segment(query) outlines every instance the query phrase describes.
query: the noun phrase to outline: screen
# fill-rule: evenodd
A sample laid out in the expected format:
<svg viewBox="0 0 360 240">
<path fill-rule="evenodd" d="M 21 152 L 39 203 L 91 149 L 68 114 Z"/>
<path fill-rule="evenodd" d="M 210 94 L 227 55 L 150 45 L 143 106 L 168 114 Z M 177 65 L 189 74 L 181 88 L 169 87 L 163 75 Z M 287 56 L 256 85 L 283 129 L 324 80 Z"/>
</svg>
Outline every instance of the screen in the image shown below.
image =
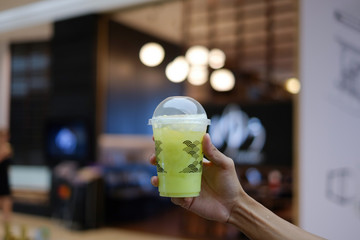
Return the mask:
<svg viewBox="0 0 360 240">
<path fill-rule="evenodd" d="M 84 121 L 68 121 L 53 121 L 48 124 L 46 131 L 46 154 L 50 165 L 58 163 L 60 161 L 66 160 L 75 161 L 88 161 L 90 156 L 89 152 L 90 148 L 90 144 L 89 137 L 90 139 L 89 129 L 87 125 Z"/>
<path fill-rule="evenodd" d="M 236 162 L 242 164 L 282 165 L 287 166 L 292 165 L 292 130 L 293 126 L 292 121 L 292 102 L 275 102 L 271 103 L 241 105 L 233 104 L 225 106 L 205 106 L 208 117 L 211 118 L 211 124 L 208 129 L 214 145 Z"/>
</svg>

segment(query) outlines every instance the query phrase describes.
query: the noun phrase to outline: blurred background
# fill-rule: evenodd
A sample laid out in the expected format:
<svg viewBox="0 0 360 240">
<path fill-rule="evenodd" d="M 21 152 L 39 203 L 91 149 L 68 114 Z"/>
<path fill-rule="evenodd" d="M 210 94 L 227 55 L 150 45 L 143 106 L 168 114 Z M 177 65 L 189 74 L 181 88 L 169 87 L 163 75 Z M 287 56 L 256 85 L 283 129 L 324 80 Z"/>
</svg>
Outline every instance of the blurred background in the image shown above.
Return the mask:
<svg viewBox="0 0 360 240">
<path fill-rule="evenodd" d="M 156 106 L 168 96 L 181 95 L 191 96 L 202 104 L 212 122 L 208 130 L 215 145 L 235 162 L 239 178 L 246 192 L 282 218 L 324 237 L 354 239 L 359 235 L 360 207 L 358 144 L 360 133 L 358 124 L 360 113 L 360 20 L 358 16 L 360 4 L 353 0 L 342 1 L 342 6 L 335 1 L 285 0 L 173 0 L 169 1 L 87 0 L 2 0 L 0 4 L 0 127 L 9 129 L 14 154 L 11 160 L 10 175 L 14 215 L 13 226 L 25 224 L 31 237 L 41 227 L 48 229 L 52 240 L 64 235 L 67 240 L 82 236 L 105 239 L 123 234 L 125 239 L 248 239 L 240 232 L 229 225 L 207 221 L 172 204 L 169 199 L 159 197 L 157 189 L 151 186 L 150 177 L 156 174 L 156 169 L 147 162 L 154 149 L 151 126 L 147 125 Z"/>
</svg>

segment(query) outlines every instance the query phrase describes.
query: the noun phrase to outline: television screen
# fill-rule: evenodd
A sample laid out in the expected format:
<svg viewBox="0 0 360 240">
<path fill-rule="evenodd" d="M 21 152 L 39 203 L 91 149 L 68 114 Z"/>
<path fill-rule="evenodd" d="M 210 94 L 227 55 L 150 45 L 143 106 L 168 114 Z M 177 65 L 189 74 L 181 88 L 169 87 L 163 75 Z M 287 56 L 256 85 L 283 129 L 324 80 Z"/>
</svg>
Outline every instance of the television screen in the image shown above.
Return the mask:
<svg viewBox="0 0 360 240">
<path fill-rule="evenodd" d="M 76 161 L 80 163 L 85 161 L 89 161 L 90 153 L 90 139 L 89 128 L 85 121 L 75 120 L 67 120 L 63 121 L 57 120 L 59 121 L 50 121 L 46 129 L 46 153 L 48 161 L 50 165 L 54 165 L 62 161 L 68 160 L 71 161 Z"/>
<path fill-rule="evenodd" d="M 205 107 L 208 117 L 211 118 L 211 124 L 209 130 L 214 145 L 231 158 L 237 163 L 242 164 L 259 165 L 273 165 L 292 166 L 292 160 L 293 150 L 292 143 L 293 133 L 292 106 L 292 102 L 270 102 L 266 103 L 261 103 L 244 105 L 232 104 L 226 106 L 210 105 Z"/>
</svg>

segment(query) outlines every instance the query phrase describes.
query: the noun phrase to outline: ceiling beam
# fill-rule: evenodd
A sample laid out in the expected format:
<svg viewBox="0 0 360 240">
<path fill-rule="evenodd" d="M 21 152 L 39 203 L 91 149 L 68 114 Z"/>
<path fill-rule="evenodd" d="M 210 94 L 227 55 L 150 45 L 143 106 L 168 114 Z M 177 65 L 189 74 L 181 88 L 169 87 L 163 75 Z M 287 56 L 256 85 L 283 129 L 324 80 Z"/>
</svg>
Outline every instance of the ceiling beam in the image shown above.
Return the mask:
<svg viewBox="0 0 360 240">
<path fill-rule="evenodd" d="M 62 20 L 69 18 L 92 13 L 104 12 L 133 6 L 145 3 L 156 2 L 153 0 L 44 0 L 34 3 L 28 4 L 3 11 L 0 11 L 0 33 L 2 33 L 30 26 Z"/>
</svg>

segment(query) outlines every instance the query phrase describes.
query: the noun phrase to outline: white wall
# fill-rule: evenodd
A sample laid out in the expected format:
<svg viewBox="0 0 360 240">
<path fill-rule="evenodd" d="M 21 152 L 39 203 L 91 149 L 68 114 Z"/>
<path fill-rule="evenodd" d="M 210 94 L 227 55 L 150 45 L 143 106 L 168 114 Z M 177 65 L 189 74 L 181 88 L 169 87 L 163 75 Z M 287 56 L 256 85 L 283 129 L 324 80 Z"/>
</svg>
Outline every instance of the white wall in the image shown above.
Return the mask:
<svg viewBox="0 0 360 240">
<path fill-rule="evenodd" d="M 3 128 L 8 128 L 9 126 L 9 103 L 10 77 L 10 73 L 9 68 L 10 70 L 10 59 L 8 47 L 8 42 L 3 40 L 2 42 L 0 39 L 0 129 Z"/>
<path fill-rule="evenodd" d="M 300 226 L 311 232 L 318 234 L 329 239 L 359 239 L 360 231 L 360 70 L 360 0 L 300 0 L 300 26 L 299 41 L 300 49 L 299 76 L 302 83 L 302 91 L 299 97 L 299 195 L 299 222 Z"/>
</svg>

